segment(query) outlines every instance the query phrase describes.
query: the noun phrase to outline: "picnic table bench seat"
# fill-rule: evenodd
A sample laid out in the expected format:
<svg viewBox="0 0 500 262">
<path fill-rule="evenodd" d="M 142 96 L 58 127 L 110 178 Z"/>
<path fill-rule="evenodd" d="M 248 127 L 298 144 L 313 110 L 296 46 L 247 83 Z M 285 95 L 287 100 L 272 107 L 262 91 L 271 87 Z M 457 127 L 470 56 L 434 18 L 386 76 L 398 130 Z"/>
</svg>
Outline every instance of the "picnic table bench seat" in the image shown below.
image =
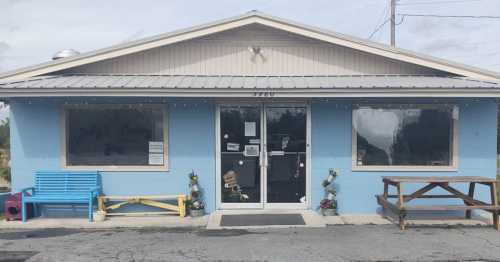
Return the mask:
<svg viewBox="0 0 500 262">
<path fill-rule="evenodd" d="M 399 225 L 401 229 L 405 229 L 405 218 L 408 211 L 465 211 L 466 218 L 471 219 L 471 210 L 483 210 L 492 213 L 493 225 L 495 229 L 500 230 L 500 220 L 499 222 L 500 206 L 498 203 L 497 195 L 496 180 L 488 177 L 472 176 L 433 176 L 429 177 L 417 176 L 384 176 L 382 178 L 384 185 L 384 190 L 382 195 L 376 195 L 377 201 L 382 207 L 390 210 L 399 216 Z M 462 200 L 464 205 L 407 205 L 412 200 L 422 198 L 453 198 Z M 490 192 L 491 202 L 489 203 L 474 198 L 475 188 L 476 184 L 484 185 L 490 188 Z M 410 194 L 403 194 L 403 185 L 409 183 L 424 184 L 426 185 Z M 460 183 L 469 184 L 468 192 L 464 193 L 449 184 Z M 441 188 L 450 194 L 425 194 L 435 188 Z M 389 185 L 396 188 L 397 194 L 389 194 Z M 396 203 L 389 202 L 389 198 L 397 198 Z"/>
<path fill-rule="evenodd" d="M 37 171 L 35 174 L 35 183 L 34 187 L 26 188 L 22 190 L 22 221 L 26 222 L 26 205 L 32 202 L 36 214 L 36 205 L 41 203 L 50 204 L 88 204 L 88 220 L 92 221 L 94 199 L 99 196 L 100 190 L 99 173 L 96 171 Z"/>
</svg>

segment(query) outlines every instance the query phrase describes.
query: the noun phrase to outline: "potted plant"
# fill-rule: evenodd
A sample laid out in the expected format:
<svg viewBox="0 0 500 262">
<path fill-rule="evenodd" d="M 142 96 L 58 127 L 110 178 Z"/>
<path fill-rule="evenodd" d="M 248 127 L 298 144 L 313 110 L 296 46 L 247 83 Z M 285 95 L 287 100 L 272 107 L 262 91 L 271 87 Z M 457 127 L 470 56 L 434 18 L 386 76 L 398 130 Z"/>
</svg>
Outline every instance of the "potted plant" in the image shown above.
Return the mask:
<svg viewBox="0 0 500 262">
<path fill-rule="evenodd" d="M 204 215 L 205 214 L 204 209 L 204 204 L 198 201 L 194 201 L 189 203 L 189 213 L 191 217 L 200 217 Z"/>
<path fill-rule="evenodd" d="M 98 211 L 94 213 L 94 221 L 99 222 L 105 221 L 106 219 L 106 212 L 101 210 L 98 210 Z"/>
<path fill-rule="evenodd" d="M 335 200 L 324 199 L 320 201 L 321 214 L 324 216 L 333 216 L 337 215 L 337 205 Z"/>
<path fill-rule="evenodd" d="M 324 216 L 332 216 L 337 215 L 337 209 L 336 190 L 333 185 L 333 182 L 338 175 L 338 173 L 330 168 L 328 177 L 324 180 L 323 180 L 321 184 L 325 191 L 325 198 L 320 201 L 320 206 L 321 214 Z"/>
<path fill-rule="evenodd" d="M 201 199 L 201 192 L 200 188 L 198 184 L 198 176 L 197 176 L 194 172 L 194 171 L 189 174 L 190 184 L 189 182 L 190 190 L 190 196 L 188 200 L 186 202 L 186 206 L 188 210 L 191 217 L 199 217 L 204 215 L 205 214 L 204 209 L 204 204 Z"/>
</svg>

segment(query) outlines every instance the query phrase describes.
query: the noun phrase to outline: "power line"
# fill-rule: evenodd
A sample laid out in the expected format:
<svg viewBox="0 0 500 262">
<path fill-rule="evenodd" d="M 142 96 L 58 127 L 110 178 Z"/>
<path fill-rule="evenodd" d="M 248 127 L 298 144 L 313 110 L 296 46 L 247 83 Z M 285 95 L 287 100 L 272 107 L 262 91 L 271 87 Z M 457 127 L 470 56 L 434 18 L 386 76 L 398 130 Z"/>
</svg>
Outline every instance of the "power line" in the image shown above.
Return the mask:
<svg viewBox="0 0 500 262">
<path fill-rule="evenodd" d="M 387 12 L 390 6 L 386 5 L 379 18 L 376 24 L 379 25 L 375 27 L 369 36 L 370 37 L 367 39 L 371 39 L 375 34 L 376 33 L 381 29 L 381 27 L 387 23 L 387 20 L 383 21 L 382 20 L 387 17 Z"/>
<path fill-rule="evenodd" d="M 389 18 L 387 19 L 374 30 L 370 35 L 368 39 L 371 39 L 375 33 L 376 33 L 385 25 L 392 19 Z"/>
<path fill-rule="evenodd" d="M 378 32 L 389 22 L 394 22 L 395 27 L 396 26 L 399 25 L 403 23 L 405 17 L 403 16 L 402 16 L 400 21 L 398 22 L 392 21 L 393 19 L 394 18 L 390 17 L 386 19 L 374 29 L 368 38 L 369 40 L 373 38 L 374 35 Z M 381 18 L 384 17 L 388 16 L 387 12 L 389 8 L 387 5 L 383 12 Z M 391 43 L 392 41 L 392 36 L 391 38 Z M 380 22 L 380 19 L 379 20 Z"/>
<path fill-rule="evenodd" d="M 443 18 L 461 18 L 480 19 L 500 19 L 500 16 L 483 16 L 463 15 L 445 15 L 425 14 L 412 14 L 400 13 L 399 16 L 406 17 L 424 17 Z"/>
</svg>

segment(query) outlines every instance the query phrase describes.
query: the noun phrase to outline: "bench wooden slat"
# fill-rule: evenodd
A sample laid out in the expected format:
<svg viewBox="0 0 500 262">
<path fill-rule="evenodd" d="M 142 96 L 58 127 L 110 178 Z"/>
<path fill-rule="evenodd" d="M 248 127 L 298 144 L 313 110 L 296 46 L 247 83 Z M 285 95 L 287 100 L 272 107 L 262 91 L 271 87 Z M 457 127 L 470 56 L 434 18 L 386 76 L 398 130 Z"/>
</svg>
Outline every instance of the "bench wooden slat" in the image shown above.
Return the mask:
<svg viewBox="0 0 500 262">
<path fill-rule="evenodd" d="M 31 195 L 26 195 L 24 190 L 22 191 L 23 197 L 23 221 L 26 221 L 26 203 L 73 203 L 75 204 L 88 203 L 88 216 L 90 221 L 92 221 L 92 210 L 94 201 L 93 200 L 100 192 L 93 192 L 93 190 L 99 190 L 99 173 L 95 171 L 35 171 L 34 186 L 34 190 Z"/>
<path fill-rule="evenodd" d="M 120 200 L 139 199 L 146 199 L 165 200 L 174 200 L 178 197 L 184 195 L 146 195 L 126 196 L 120 196 L 107 195 L 103 196 L 100 196 L 100 198 L 108 200 Z"/>
<path fill-rule="evenodd" d="M 488 205 L 475 205 L 471 206 L 463 205 L 414 205 L 416 206 L 411 205 L 413 206 L 405 206 L 404 209 L 408 211 L 462 211 L 475 209 L 490 210 L 500 210 L 500 206 L 494 207 L 496 206 Z"/>
<path fill-rule="evenodd" d="M 482 182 L 496 182 L 496 179 L 486 177 L 476 176 L 383 176 L 382 179 L 395 183 L 405 182 L 420 183 L 441 183 L 439 182 L 448 183 L 459 183 Z"/>
<path fill-rule="evenodd" d="M 456 196 L 452 195 L 422 195 L 417 198 L 426 198 L 430 199 L 439 198 L 457 198 Z M 393 194 L 391 194 L 386 197 L 390 198 L 398 198 L 398 196 Z M 404 195 L 403 198 L 407 198 L 411 195 Z"/>
<path fill-rule="evenodd" d="M 163 209 L 168 211 L 162 213 L 169 214 L 179 214 L 179 216 L 184 217 L 185 215 L 185 205 L 186 195 L 136 195 L 134 196 L 101 196 L 98 198 L 99 202 L 99 210 L 104 212 L 110 215 L 117 215 L 117 212 L 107 213 L 109 211 L 118 209 L 125 205 L 130 204 L 140 204 L 154 207 Z M 131 213 L 118 213 L 121 214 L 126 214 L 130 216 L 137 215 L 147 214 L 151 213 L 156 214 L 160 214 L 163 212 L 133 212 Z M 162 202 L 162 200 L 173 200 L 177 202 L 177 205 L 173 205 L 168 203 Z M 110 205 L 106 205 L 106 202 L 119 202 Z"/>
</svg>

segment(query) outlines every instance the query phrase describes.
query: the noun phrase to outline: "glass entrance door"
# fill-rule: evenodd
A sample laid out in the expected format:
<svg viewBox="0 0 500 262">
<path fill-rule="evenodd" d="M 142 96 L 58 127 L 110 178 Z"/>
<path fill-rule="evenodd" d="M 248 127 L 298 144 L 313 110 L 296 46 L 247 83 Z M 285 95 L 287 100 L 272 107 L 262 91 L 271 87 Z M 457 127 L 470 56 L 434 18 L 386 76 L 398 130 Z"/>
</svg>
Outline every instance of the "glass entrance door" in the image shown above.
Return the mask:
<svg viewBox="0 0 500 262">
<path fill-rule="evenodd" d="M 255 104 L 253 105 L 220 105 L 219 110 L 219 154 L 218 167 L 219 173 L 218 200 L 219 208 L 307 208 L 307 161 L 308 155 L 307 140 L 307 107 L 303 105 L 291 105 Z"/>
<path fill-rule="evenodd" d="M 266 154 L 267 158 L 266 165 L 266 203 L 269 208 L 287 208 L 305 206 L 307 200 L 306 193 L 307 137 L 306 129 L 307 123 L 306 118 L 307 112 L 306 107 L 290 106 L 267 106 L 265 109 L 265 124 Z"/>
<path fill-rule="evenodd" d="M 257 105 L 255 106 L 220 106 L 220 135 L 219 139 L 220 143 L 220 191 L 221 203 L 224 208 L 263 208 L 262 183 L 262 173 L 261 148 L 261 123 L 262 115 L 261 106 Z"/>
</svg>

